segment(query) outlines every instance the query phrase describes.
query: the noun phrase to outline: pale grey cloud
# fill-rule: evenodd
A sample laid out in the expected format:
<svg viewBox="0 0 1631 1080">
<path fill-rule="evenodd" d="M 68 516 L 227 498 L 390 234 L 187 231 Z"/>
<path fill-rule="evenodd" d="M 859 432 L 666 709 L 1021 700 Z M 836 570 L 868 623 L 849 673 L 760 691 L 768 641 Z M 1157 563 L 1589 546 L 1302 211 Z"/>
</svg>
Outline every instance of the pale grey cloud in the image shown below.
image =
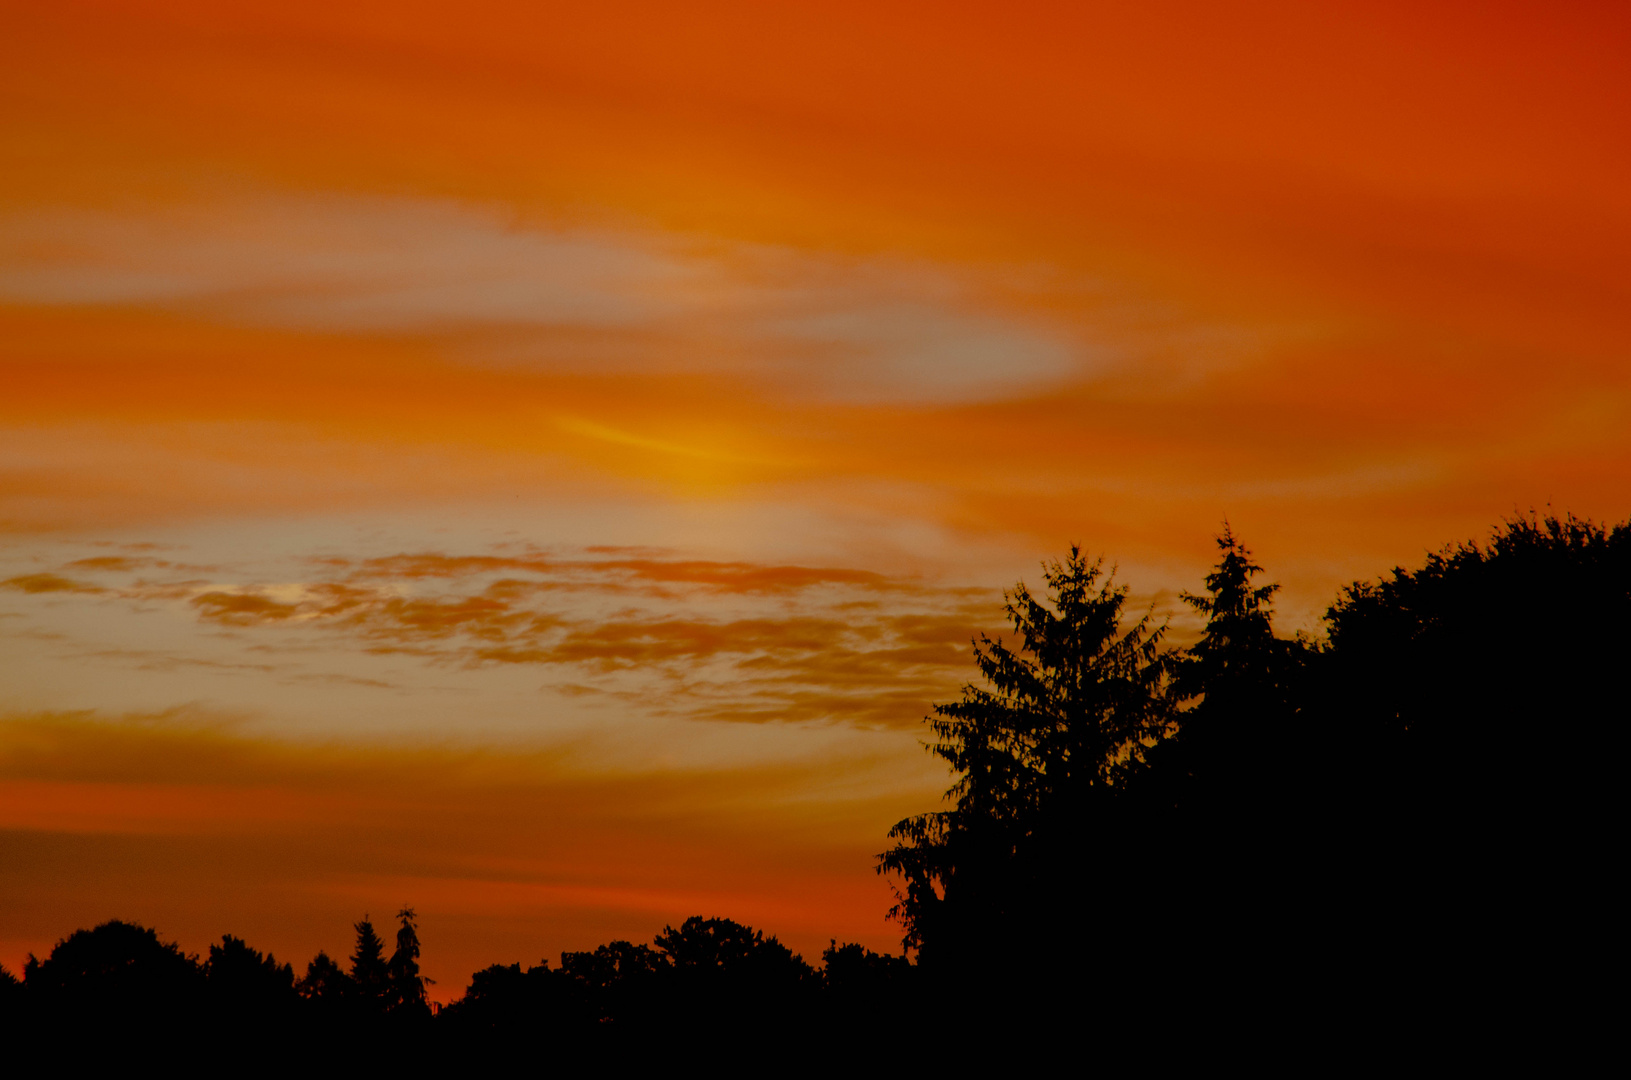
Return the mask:
<svg viewBox="0 0 1631 1080">
<path fill-rule="evenodd" d="M 1104 360 L 1064 327 L 990 303 L 972 283 L 941 267 L 879 259 L 844 259 L 761 245 L 726 245 L 605 229 L 526 226 L 486 208 L 438 200 L 327 195 L 265 195 L 137 211 L 35 210 L 0 218 L 0 300 L 41 305 L 133 305 L 175 310 L 230 323 L 322 332 L 438 335 L 465 360 L 560 367 L 721 371 L 833 400 L 949 402 L 1011 396 L 1074 377 Z"/>
</svg>

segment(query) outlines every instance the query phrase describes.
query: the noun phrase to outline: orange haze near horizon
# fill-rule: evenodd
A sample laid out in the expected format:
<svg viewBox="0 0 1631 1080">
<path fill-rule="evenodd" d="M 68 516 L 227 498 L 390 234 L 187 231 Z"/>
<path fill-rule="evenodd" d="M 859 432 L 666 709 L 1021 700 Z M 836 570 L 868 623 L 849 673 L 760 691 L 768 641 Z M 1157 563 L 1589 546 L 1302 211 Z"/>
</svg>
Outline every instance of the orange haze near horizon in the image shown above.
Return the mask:
<svg viewBox="0 0 1631 1080">
<path fill-rule="evenodd" d="M 66 2 L 6 5 L 0 60 L 0 857 L 0 963 L 106 917 L 142 918 L 195 951 L 228 930 L 295 962 L 347 950 L 350 921 L 416 904 L 439 998 L 457 997 L 473 967 L 652 934 L 686 914 L 727 915 L 780 934 L 813 961 L 830 936 L 890 948 L 889 887 L 870 868 L 894 819 L 934 807 L 948 780 L 919 749 L 922 715 L 972 677 L 969 636 L 1000 629 L 1000 589 L 1080 541 L 1185 637 L 1176 591 L 1197 587 L 1225 516 L 1282 584 L 1281 627 L 1313 631 L 1337 589 L 1536 508 L 1619 521 L 1631 513 L 1631 77 L 1631 13 L 1612 4 L 884 5 Z"/>
</svg>

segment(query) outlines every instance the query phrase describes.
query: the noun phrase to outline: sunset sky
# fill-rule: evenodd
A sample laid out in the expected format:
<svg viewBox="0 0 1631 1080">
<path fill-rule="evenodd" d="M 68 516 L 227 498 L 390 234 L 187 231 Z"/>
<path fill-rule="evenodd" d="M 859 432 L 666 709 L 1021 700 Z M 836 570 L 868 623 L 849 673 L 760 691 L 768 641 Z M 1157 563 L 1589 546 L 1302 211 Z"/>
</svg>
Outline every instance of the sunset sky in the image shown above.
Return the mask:
<svg viewBox="0 0 1631 1080">
<path fill-rule="evenodd" d="M 1535 508 L 1621 521 L 1631 509 L 1631 9 L 1624 4 L 1029 4 L 349 2 L 89 3 L 4 3 L 0 47 L 0 964 L 109 917 L 142 921 L 195 952 L 228 930 L 293 962 L 350 951 L 351 921 L 416 906 L 436 998 L 457 997 L 474 968 L 651 935 L 690 914 L 728 916 L 778 934 L 813 962 L 831 937 L 899 951 L 888 883 L 871 870 L 890 823 L 936 805 L 950 778 L 922 749 L 924 713 L 973 677 L 969 638 L 1001 629 L 1001 591 L 1080 542 L 1187 640 L 1176 592 L 1199 587 L 1225 517 L 1282 585 L 1280 628 L 1313 632 L 1337 589 Z"/>
</svg>

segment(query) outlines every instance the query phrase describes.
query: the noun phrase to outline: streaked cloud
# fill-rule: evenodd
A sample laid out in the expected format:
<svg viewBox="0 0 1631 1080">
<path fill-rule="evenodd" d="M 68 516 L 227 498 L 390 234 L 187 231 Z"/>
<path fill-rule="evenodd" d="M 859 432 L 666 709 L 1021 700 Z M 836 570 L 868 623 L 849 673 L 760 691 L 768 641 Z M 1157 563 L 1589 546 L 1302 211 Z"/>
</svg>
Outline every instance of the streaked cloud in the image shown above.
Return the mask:
<svg viewBox="0 0 1631 1080">
<path fill-rule="evenodd" d="M 97 586 L 51 573 L 37 573 L 17 576 L 0 580 L 0 588 L 8 588 L 27 593 L 53 593 L 66 592 L 97 593 L 103 591 Z"/>
<path fill-rule="evenodd" d="M 846 402 L 951 402 L 1006 397 L 1069 380 L 1102 365 L 1104 349 L 1087 350 L 1064 325 L 998 305 L 973 281 L 922 261 L 840 258 L 787 248 L 525 222 L 489 206 L 431 199 L 283 194 L 114 211 L 39 207 L 0 216 L 0 300 L 20 304 L 159 308 L 244 325 L 330 333 L 422 336 L 463 361 L 557 371 L 631 374 L 713 370 L 766 386 Z"/>
</svg>

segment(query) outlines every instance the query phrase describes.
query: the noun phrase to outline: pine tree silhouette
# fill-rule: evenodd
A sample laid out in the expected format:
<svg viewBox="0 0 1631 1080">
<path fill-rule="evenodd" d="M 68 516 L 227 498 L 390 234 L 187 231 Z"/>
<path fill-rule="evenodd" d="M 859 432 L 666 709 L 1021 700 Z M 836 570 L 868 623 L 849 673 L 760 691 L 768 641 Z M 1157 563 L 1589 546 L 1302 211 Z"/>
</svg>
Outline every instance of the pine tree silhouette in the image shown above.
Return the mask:
<svg viewBox="0 0 1631 1080">
<path fill-rule="evenodd" d="M 389 985 L 389 1003 L 392 1010 L 422 1010 L 427 1008 L 426 978 L 421 975 L 419 966 L 420 946 L 413 908 L 404 906 L 398 913 L 400 924 L 396 937 L 396 944 L 387 966 Z"/>
<path fill-rule="evenodd" d="M 368 1012 L 384 1012 L 389 1003 L 390 981 L 389 967 L 384 957 L 384 947 L 366 913 L 363 920 L 355 924 L 356 944 L 351 958 L 350 977 L 359 1001 Z"/>
</svg>

